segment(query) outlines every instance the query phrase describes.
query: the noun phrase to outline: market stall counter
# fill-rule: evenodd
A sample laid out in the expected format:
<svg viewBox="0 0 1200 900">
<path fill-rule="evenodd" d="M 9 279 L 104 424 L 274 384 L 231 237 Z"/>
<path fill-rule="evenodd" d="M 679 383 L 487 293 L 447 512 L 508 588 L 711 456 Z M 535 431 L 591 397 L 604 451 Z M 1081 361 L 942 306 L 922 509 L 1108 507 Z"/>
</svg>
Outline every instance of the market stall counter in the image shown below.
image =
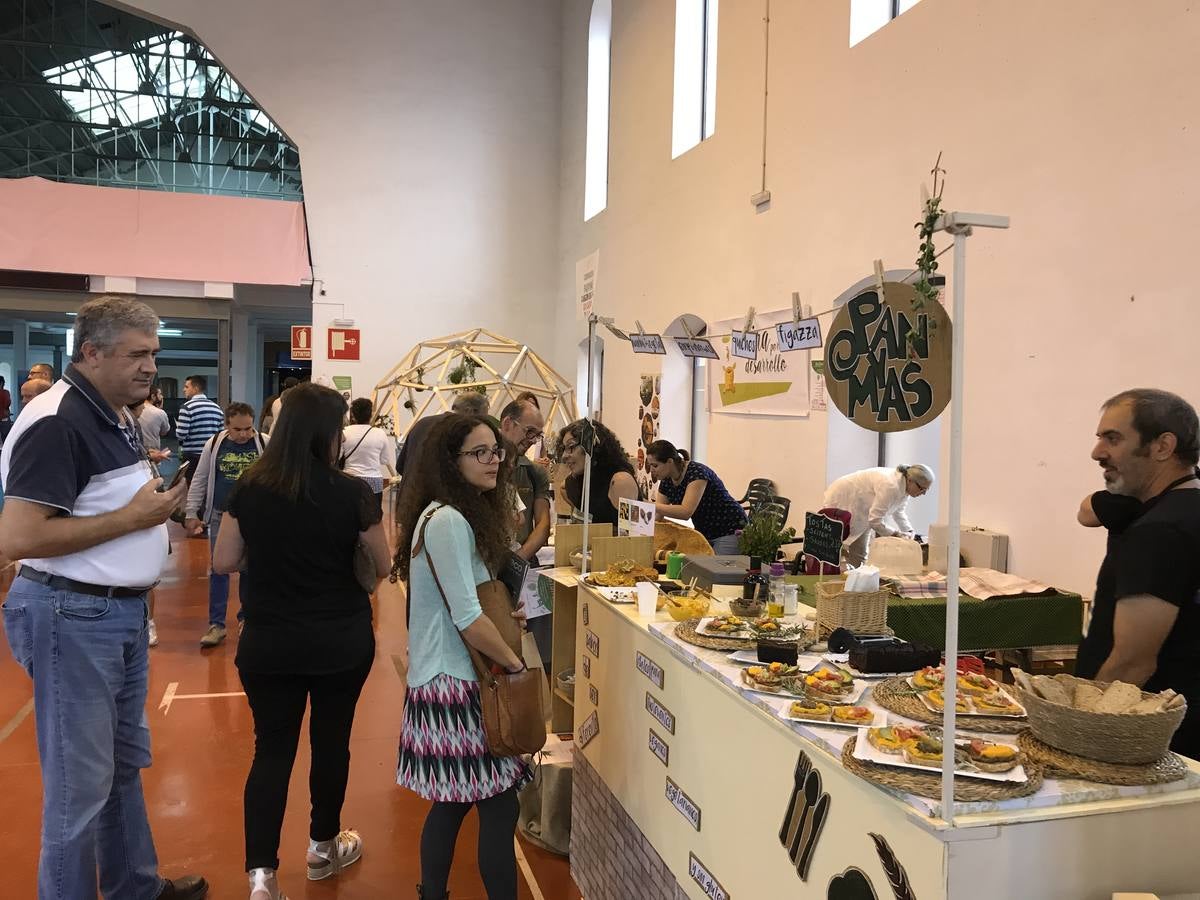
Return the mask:
<svg viewBox="0 0 1200 900">
<path fill-rule="evenodd" d="M 575 761 L 570 864 L 577 884 L 588 900 L 705 897 L 917 898 L 924 900 L 970 897 L 1108 900 L 1116 890 L 1180 893 L 1200 886 L 1200 858 L 1190 847 L 1200 825 L 1200 765 L 1186 760 L 1167 782 L 1126 787 L 1048 778 L 1029 758 L 1019 772 L 996 777 L 957 778 L 953 828 L 947 826 L 939 801 L 920 796 L 923 772 L 898 769 L 880 785 L 859 773 L 879 770 L 857 757 L 870 755 L 861 729 L 787 719 L 789 699 L 748 689 L 745 668 L 730 658 L 730 650 L 701 647 L 676 635 L 680 626 L 664 612 L 642 618 L 635 603 L 613 604 L 599 589 L 579 584 L 576 611 Z M 872 697 L 882 680 L 853 702 L 868 709 L 876 724 L 920 725 L 885 709 Z"/>
</svg>

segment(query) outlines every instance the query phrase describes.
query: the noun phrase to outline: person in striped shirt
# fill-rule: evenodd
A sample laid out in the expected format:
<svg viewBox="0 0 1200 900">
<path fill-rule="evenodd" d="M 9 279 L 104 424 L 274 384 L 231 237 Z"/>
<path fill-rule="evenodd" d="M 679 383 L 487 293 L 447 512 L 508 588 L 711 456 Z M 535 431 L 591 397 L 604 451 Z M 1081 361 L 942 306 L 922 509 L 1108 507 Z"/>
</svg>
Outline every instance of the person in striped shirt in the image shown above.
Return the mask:
<svg viewBox="0 0 1200 900">
<path fill-rule="evenodd" d="M 176 433 L 180 443 L 182 461 L 190 463 L 186 476 L 189 488 L 205 444 L 225 427 L 224 413 L 219 405 L 206 396 L 207 380 L 204 375 L 191 375 L 185 380 L 184 387 L 185 402 L 179 412 L 176 424 Z"/>
</svg>

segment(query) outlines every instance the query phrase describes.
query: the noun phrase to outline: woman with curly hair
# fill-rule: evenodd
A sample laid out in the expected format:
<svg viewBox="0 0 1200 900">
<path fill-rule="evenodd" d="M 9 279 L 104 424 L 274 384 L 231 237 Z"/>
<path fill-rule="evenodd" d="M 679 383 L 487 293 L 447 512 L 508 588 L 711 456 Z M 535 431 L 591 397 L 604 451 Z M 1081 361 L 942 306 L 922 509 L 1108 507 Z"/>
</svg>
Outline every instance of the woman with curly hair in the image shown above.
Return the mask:
<svg viewBox="0 0 1200 900">
<path fill-rule="evenodd" d="M 617 524 L 619 499 L 623 498 L 639 500 L 643 499 L 634 474 L 634 469 L 616 435 L 600 422 L 593 422 L 595 440 L 591 460 L 592 473 L 590 491 L 589 514 L 593 523 Z M 580 443 L 588 420 L 580 419 L 562 428 L 558 437 L 559 459 L 567 466 L 570 473 L 565 482 L 567 498 L 578 511 L 583 509 L 583 479 L 588 459 Z"/>
<path fill-rule="evenodd" d="M 400 548 L 395 558 L 393 576 L 407 580 L 410 610 L 408 687 L 401 734 L 398 783 L 434 803 L 423 825 L 420 848 L 421 874 L 418 897 L 433 900 L 449 897 L 446 888 L 458 831 L 472 805 L 479 810 L 478 864 L 489 900 L 516 900 L 517 884 L 514 837 L 518 814 L 517 792 L 530 778 L 529 766 L 519 757 L 498 757 L 490 754 L 482 723 L 478 680 L 464 641 L 511 672 L 521 671 L 525 664 L 508 646 L 491 620 L 482 614 L 476 586 L 492 579 L 509 557 L 512 521 L 509 479 L 513 463 L 495 426 L 482 417 L 451 413 L 439 418 L 422 445 L 410 491 L 404 494 L 398 517 Z"/>
</svg>

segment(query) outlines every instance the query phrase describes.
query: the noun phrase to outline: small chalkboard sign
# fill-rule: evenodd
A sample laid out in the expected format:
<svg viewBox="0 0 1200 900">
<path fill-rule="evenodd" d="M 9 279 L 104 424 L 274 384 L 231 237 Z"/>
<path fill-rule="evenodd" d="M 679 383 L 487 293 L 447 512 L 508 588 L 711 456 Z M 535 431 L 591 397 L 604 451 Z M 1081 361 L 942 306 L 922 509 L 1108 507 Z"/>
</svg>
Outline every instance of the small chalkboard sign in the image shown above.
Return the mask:
<svg viewBox="0 0 1200 900">
<path fill-rule="evenodd" d="M 839 565 L 844 537 L 844 525 L 841 521 L 813 512 L 806 512 L 803 549 L 805 555 L 835 566 Z"/>
</svg>

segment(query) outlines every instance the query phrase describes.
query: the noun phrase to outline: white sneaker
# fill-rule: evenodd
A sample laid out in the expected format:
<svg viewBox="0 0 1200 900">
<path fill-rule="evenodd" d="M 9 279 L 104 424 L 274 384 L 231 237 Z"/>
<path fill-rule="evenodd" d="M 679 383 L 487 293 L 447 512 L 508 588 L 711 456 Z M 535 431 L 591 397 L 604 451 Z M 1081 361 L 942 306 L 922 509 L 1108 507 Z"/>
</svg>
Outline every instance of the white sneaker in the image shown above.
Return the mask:
<svg viewBox="0 0 1200 900">
<path fill-rule="evenodd" d="M 287 900 L 286 896 L 280 891 L 277 881 L 275 870 L 266 868 L 256 868 L 249 871 L 250 900 Z"/>
<path fill-rule="evenodd" d="M 153 647 L 158 646 L 159 640 L 155 623 L 153 619 L 149 619 L 148 622 L 148 646 Z"/>
<path fill-rule="evenodd" d="M 356 862 L 361 858 L 363 847 L 362 839 L 358 832 L 352 829 L 344 829 L 331 841 L 317 842 L 310 840 L 307 857 L 307 876 L 309 881 L 317 881 L 336 875 L 342 869 Z"/>
</svg>

